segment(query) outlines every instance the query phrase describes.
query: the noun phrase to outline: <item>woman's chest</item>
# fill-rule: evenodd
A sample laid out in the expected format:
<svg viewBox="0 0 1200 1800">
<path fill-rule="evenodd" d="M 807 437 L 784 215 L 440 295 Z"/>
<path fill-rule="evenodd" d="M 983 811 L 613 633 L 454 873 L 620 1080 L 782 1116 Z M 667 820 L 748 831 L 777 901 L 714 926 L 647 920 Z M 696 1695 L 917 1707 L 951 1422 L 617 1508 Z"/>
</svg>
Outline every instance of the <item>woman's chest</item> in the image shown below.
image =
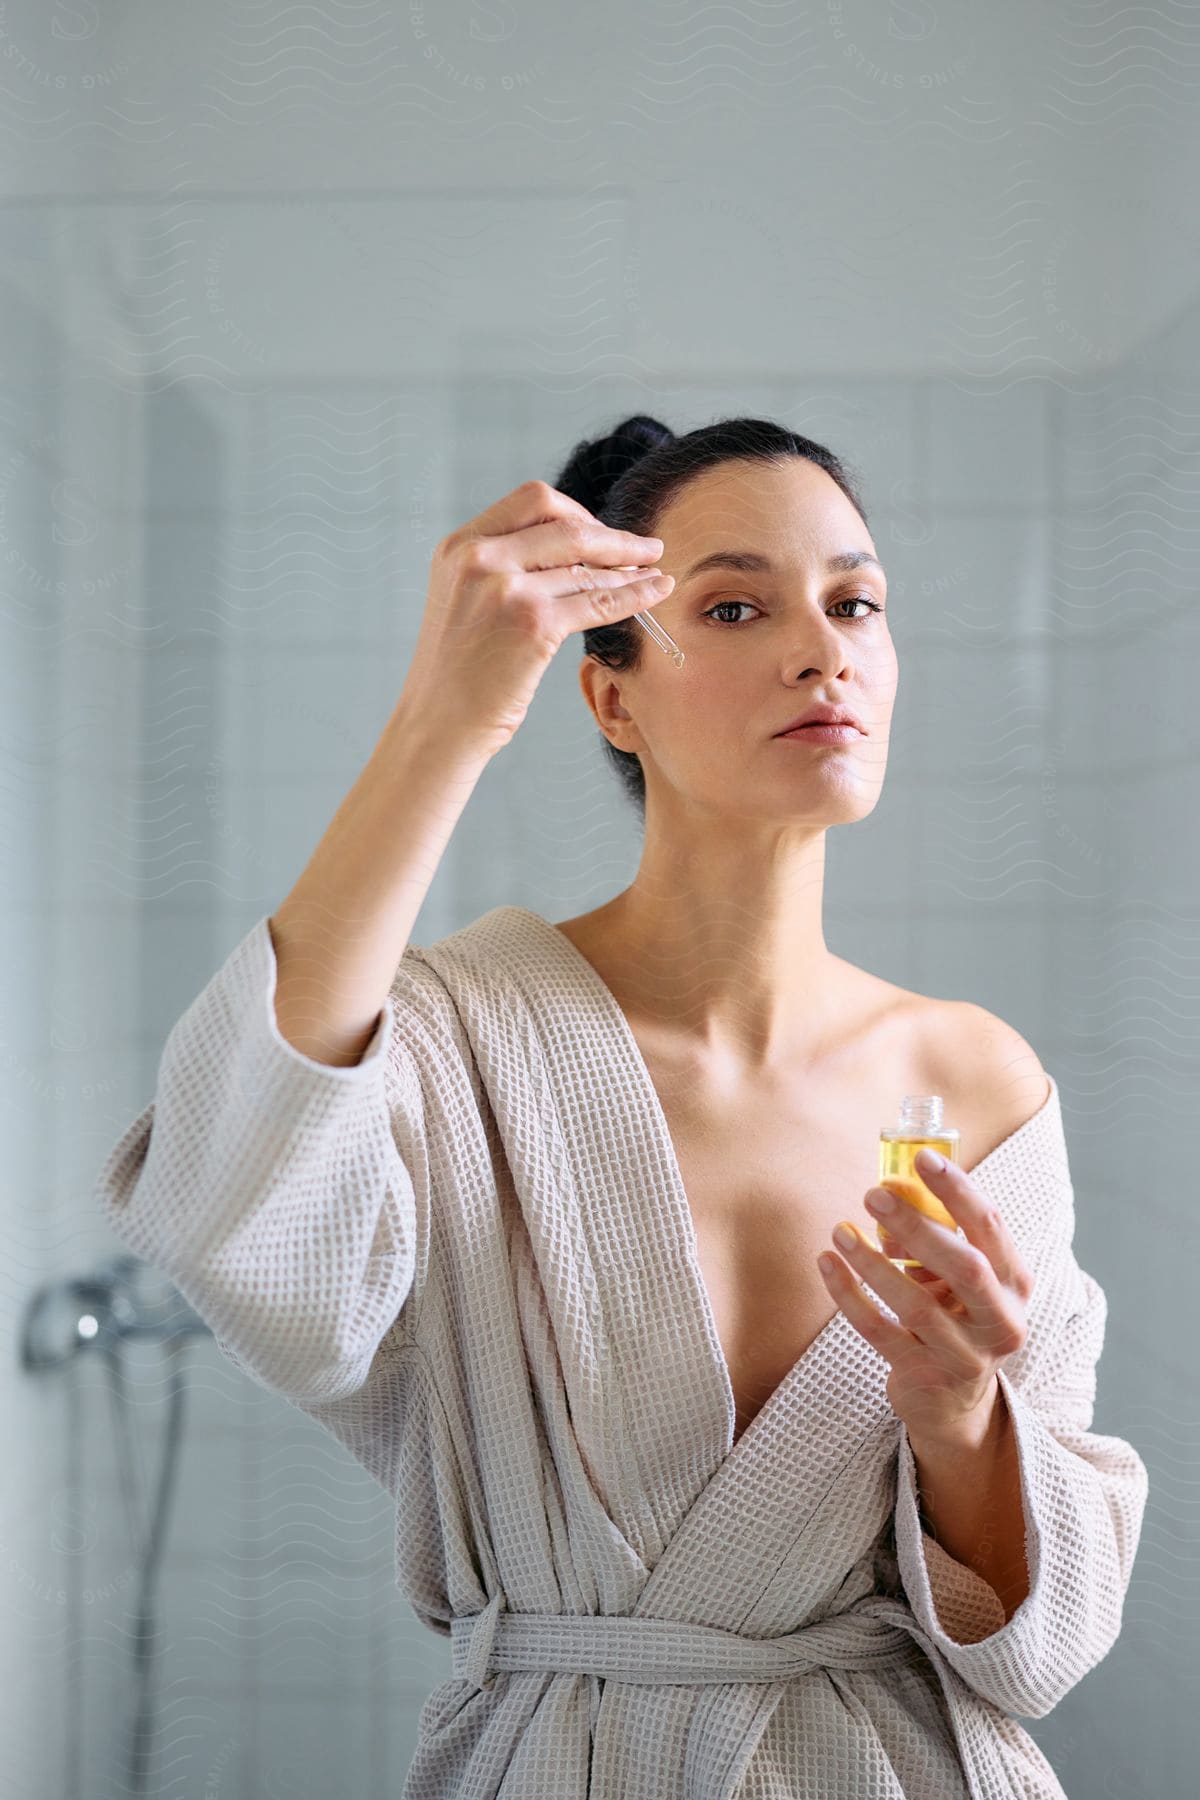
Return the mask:
<svg viewBox="0 0 1200 1800">
<path fill-rule="evenodd" d="M 918 1033 L 910 1029 L 883 1046 L 852 1075 L 731 1092 L 689 1076 L 668 1061 L 646 1059 L 666 1119 L 694 1229 L 697 1258 L 728 1370 L 736 1407 L 735 1439 L 741 1435 L 790 1370 L 838 1311 L 815 1262 L 840 1218 L 852 1220 L 871 1238 L 873 1225 L 862 1204 L 865 1191 L 877 1182 L 879 1129 L 895 1119 L 903 1093 L 927 1091 Z"/>
</svg>

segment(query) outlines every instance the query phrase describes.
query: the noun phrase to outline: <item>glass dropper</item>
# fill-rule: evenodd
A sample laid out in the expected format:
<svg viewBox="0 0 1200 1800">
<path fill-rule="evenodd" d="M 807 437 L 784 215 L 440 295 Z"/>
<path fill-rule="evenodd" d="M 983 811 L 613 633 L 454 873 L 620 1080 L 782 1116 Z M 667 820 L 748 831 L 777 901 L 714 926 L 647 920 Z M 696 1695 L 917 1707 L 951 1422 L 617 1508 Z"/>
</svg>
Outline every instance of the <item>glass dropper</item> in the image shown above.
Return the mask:
<svg viewBox="0 0 1200 1800">
<path fill-rule="evenodd" d="M 647 633 L 673 660 L 677 667 L 683 667 L 685 659 L 685 654 L 650 612 L 631 615 Z M 639 565 L 623 565 L 622 572 L 631 571 Z M 576 567 L 585 565 L 572 565 Z"/>
</svg>

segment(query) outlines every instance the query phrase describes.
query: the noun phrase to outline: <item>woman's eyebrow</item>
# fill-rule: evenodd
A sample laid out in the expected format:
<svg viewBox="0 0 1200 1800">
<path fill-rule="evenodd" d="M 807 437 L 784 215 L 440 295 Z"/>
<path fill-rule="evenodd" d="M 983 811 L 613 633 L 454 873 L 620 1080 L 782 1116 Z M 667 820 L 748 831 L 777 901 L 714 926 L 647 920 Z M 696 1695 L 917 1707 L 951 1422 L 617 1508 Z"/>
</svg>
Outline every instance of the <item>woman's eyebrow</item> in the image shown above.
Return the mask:
<svg viewBox="0 0 1200 1800">
<path fill-rule="evenodd" d="M 726 549 L 712 552 L 691 565 L 681 579 L 686 581 L 707 570 L 722 568 L 744 573 L 765 572 L 776 572 L 776 565 L 760 553 L 746 550 Z M 849 549 L 832 555 L 825 564 L 830 573 L 849 572 L 864 566 L 872 566 L 882 574 L 886 573 L 877 557 L 864 550 Z"/>
</svg>

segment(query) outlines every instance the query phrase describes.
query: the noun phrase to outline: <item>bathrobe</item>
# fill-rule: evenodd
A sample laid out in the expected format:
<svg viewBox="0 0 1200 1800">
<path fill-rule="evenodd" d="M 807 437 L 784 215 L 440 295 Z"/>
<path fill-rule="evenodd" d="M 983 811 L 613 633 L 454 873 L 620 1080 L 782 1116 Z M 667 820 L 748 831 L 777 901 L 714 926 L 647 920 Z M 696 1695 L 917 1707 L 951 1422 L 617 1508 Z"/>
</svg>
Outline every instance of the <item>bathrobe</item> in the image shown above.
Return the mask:
<svg viewBox="0 0 1200 1800">
<path fill-rule="evenodd" d="M 257 921 L 167 1035 L 153 1099 L 111 1150 L 96 1192 L 122 1242 L 173 1279 L 235 1366 L 324 1426 L 395 1500 L 397 1587 L 424 1626 L 451 1639 L 452 1673 L 426 1700 L 403 1800 L 748 1800 L 975 1796 L 977 1800 L 1064 1796 L 1047 1760 L 1013 1715 L 1040 1720 L 1107 1655 L 1118 1634 L 1147 1494 L 1147 1469 L 1128 1442 L 1090 1430 L 1107 1306 L 1102 1289 L 1073 1257 L 1073 1196 L 1056 1081 L 1041 1108 L 969 1172 L 1000 1210 L 1035 1278 L 1024 1345 L 998 1371 L 1018 1449 L 1030 1592 L 1008 1621 L 992 1587 L 944 1552 L 923 1525 L 912 1449 L 884 1389 L 890 1366 L 838 1310 L 735 1443 L 734 1400 L 665 1113 L 614 993 L 564 935 L 537 912 L 505 904 L 431 945 L 408 947 L 361 1062 L 341 1069 L 305 1057 L 281 1036 L 274 1015 L 276 964 L 267 916 Z"/>
</svg>

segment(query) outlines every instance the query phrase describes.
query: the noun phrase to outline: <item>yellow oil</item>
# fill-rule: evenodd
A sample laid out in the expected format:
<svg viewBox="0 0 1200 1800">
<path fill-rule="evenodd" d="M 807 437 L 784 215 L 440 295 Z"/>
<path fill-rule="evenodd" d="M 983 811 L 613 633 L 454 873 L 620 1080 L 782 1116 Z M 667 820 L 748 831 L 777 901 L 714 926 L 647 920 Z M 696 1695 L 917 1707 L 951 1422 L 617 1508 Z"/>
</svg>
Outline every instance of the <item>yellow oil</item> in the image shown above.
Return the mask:
<svg viewBox="0 0 1200 1800">
<path fill-rule="evenodd" d="M 901 1196 L 915 1208 L 952 1232 L 959 1231 L 958 1223 L 924 1181 L 914 1166 L 916 1155 L 921 1148 L 928 1146 L 938 1151 L 950 1162 L 958 1162 L 959 1133 L 957 1129 L 943 1127 L 940 1132 L 921 1135 L 900 1134 L 893 1126 L 880 1134 L 878 1184 Z M 882 1252 L 903 1268 L 921 1267 L 920 1259 L 907 1253 L 897 1241 L 890 1237 L 882 1221 L 875 1220 L 876 1239 Z"/>
</svg>

